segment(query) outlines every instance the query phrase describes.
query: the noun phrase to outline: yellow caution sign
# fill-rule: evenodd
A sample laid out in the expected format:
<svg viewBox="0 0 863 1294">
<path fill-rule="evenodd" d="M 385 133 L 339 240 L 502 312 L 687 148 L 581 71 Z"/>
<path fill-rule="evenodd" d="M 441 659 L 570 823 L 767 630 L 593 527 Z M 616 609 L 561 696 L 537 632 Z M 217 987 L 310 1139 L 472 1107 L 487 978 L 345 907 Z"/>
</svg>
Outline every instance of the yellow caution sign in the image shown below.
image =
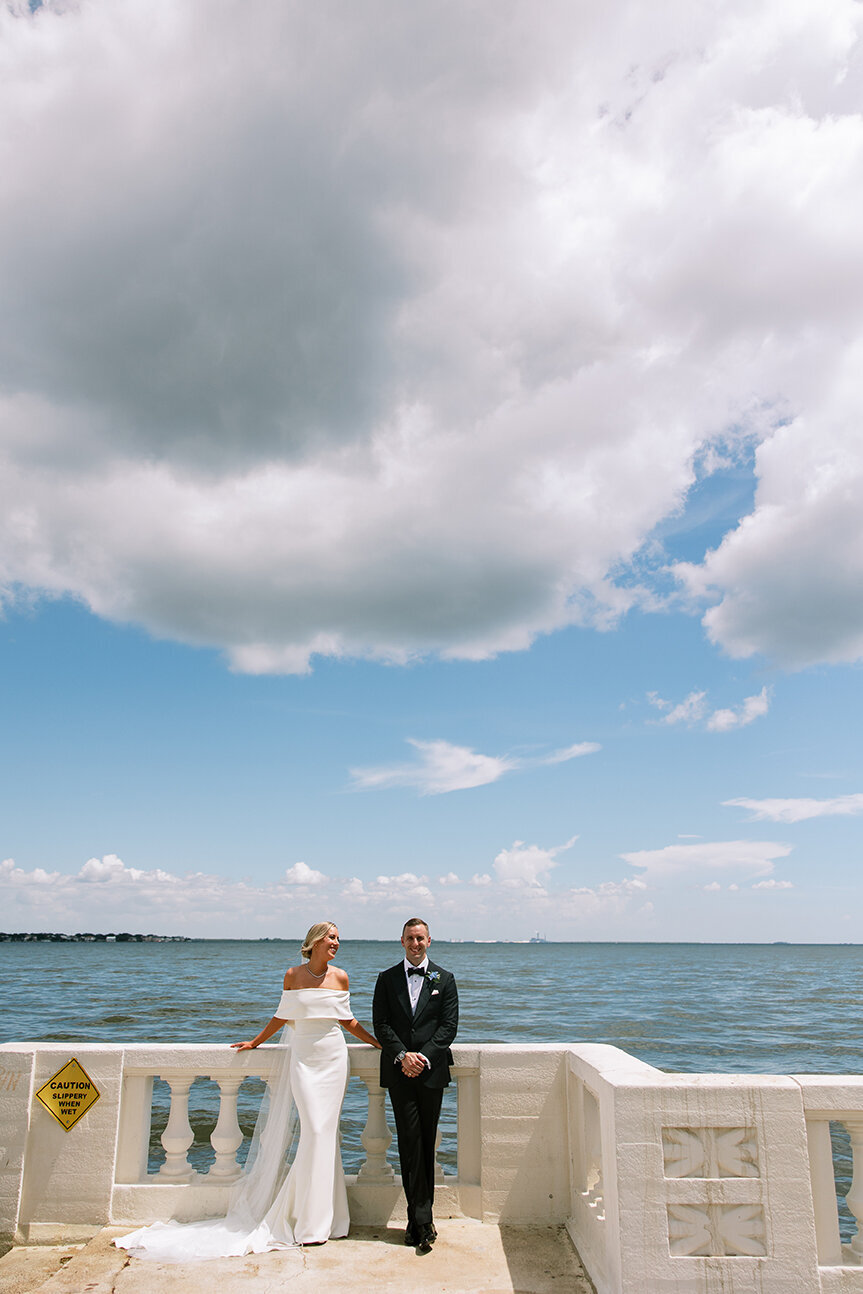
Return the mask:
<svg viewBox="0 0 863 1294">
<path fill-rule="evenodd" d="M 36 1094 L 37 1098 L 53 1117 L 67 1130 L 71 1129 L 99 1098 L 100 1093 L 77 1060 L 73 1058 L 42 1086 Z"/>
</svg>

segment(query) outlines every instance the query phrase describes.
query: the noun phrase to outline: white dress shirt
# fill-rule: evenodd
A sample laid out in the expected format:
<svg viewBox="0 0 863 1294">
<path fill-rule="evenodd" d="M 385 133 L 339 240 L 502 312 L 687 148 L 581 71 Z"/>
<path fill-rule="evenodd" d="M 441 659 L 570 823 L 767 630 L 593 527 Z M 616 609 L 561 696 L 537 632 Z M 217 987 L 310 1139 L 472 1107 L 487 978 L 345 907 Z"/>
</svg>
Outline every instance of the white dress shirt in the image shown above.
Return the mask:
<svg viewBox="0 0 863 1294">
<path fill-rule="evenodd" d="M 423 976 L 419 974 L 409 974 L 409 970 L 413 967 L 413 962 L 405 958 L 405 977 L 408 982 L 408 995 L 410 999 L 410 1008 L 413 1012 L 417 1011 L 417 1004 L 419 1000 L 419 995 L 423 990 Z M 428 974 L 428 954 L 425 955 L 417 969 L 421 969 Z"/>
<path fill-rule="evenodd" d="M 419 995 L 423 990 L 424 975 L 408 973 L 414 962 L 404 958 L 405 978 L 408 983 L 408 995 L 410 999 L 410 1008 L 413 1013 L 417 1012 L 417 1004 L 419 1000 Z M 419 964 L 428 975 L 428 953 Z M 431 1069 L 431 1061 L 421 1052 L 417 1052 L 426 1062 L 426 1069 Z M 401 1060 L 401 1055 L 396 1061 L 397 1066 Z"/>
<path fill-rule="evenodd" d="M 419 995 L 423 990 L 423 976 L 419 974 L 408 974 L 409 970 L 413 967 L 413 962 L 405 958 L 405 977 L 408 982 L 408 995 L 410 999 L 410 1008 L 413 1012 L 417 1011 L 417 1004 L 419 1000 Z M 423 969 L 428 975 L 428 953 L 419 964 L 418 969 Z"/>
</svg>

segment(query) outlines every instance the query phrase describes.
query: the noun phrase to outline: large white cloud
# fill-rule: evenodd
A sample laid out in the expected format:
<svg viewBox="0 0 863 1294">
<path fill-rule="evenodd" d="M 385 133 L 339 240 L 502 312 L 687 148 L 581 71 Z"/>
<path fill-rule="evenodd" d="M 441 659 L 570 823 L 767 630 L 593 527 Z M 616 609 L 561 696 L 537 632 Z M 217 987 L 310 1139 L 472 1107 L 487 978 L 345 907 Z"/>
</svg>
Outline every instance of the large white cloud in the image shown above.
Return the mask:
<svg viewBox="0 0 863 1294">
<path fill-rule="evenodd" d="M 659 520 L 681 505 L 704 444 L 727 437 L 759 440 L 757 509 L 708 559 L 678 571 L 694 595 L 713 599 L 708 632 L 731 652 L 767 651 L 786 661 L 849 659 L 862 649 L 859 365 L 863 280 L 858 214 L 863 204 L 863 127 L 858 37 L 863 13 L 854 0 L 726 0 L 717 6 L 547 3 L 541 24 L 528 3 L 418 6 L 260 0 L 253 13 L 239 0 L 89 0 L 30 7 L 18 0 L 0 10 L 0 427 L 0 585 L 76 596 L 102 615 L 187 642 L 220 645 L 242 671 L 304 670 L 314 652 L 403 660 L 422 652 L 479 658 L 578 619 L 605 625 L 643 593 L 613 582 Z"/>
<path fill-rule="evenodd" d="M 863 403 L 857 379 L 863 360 L 863 343 L 844 358 L 855 374 L 835 374 L 836 388 L 829 398 L 820 393 L 807 403 L 807 413 L 777 431 L 757 449 L 758 483 L 755 510 L 698 566 L 682 564 L 676 569 L 690 592 L 719 600 L 703 616 L 710 638 L 738 658 L 761 652 L 792 668 L 823 661 L 834 663 L 858 660 L 863 652 Z"/>
<path fill-rule="evenodd" d="M 325 882 L 328 878 L 321 872 L 312 868 L 303 861 L 299 861 L 285 871 L 285 879 L 288 884 L 298 886 L 316 886 Z"/>
<path fill-rule="evenodd" d="M 500 851 L 494 861 L 493 868 L 498 881 L 505 887 L 518 889 L 527 888 L 544 889 L 551 871 L 558 866 L 556 859 L 559 854 L 568 850 L 578 838 L 573 837 L 562 845 L 546 848 L 534 844 L 528 845 L 522 841 L 515 841 L 511 848 Z"/>
</svg>

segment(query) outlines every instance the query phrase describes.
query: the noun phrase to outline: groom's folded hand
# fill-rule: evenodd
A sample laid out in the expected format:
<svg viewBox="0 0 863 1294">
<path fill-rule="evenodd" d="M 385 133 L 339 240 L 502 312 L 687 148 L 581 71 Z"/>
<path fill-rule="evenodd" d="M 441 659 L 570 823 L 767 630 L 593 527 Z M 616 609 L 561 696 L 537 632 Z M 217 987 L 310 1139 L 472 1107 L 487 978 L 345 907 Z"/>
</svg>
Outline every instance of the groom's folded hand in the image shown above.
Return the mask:
<svg viewBox="0 0 863 1294">
<path fill-rule="evenodd" d="M 402 1070 L 405 1075 L 411 1077 L 417 1077 L 422 1073 L 425 1067 L 425 1059 L 418 1053 L 406 1053 L 401 1063 Z"/>
</svg>

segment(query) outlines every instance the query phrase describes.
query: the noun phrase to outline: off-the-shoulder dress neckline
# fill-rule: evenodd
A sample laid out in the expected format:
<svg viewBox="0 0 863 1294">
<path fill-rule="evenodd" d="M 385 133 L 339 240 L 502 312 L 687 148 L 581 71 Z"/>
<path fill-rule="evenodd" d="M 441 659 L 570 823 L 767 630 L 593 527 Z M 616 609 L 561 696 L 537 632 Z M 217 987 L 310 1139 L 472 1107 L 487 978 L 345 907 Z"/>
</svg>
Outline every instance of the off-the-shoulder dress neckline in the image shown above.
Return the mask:
<svg viewBox="0 0 863 1294">
<path fill-rule="evenodd" d="M 322 992 L 345 993 L 349 992 L 349 989 L 340 989 L 321 986 L 310 986 L 291 989 L 283 989 L 283 992 Z"/>
</svg>

